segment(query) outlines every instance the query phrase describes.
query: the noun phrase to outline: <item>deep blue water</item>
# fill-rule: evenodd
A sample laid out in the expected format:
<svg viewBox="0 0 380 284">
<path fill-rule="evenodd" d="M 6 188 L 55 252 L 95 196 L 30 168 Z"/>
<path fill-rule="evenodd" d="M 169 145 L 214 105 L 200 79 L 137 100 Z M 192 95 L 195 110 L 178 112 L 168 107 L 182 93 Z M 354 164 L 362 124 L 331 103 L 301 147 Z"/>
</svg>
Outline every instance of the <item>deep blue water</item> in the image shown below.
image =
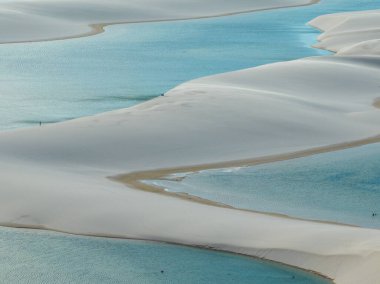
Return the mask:
<svg viewBox="0 0 380 284">
<path fill-rule="evenodd" d="M 97 238 L 82 237 L 39 231 L 20 230 L 0 228 L 0 273 L 1 283 L 76 283 L 80 284 L 89 283 L 150 283 L 197 283 L 201 284 L 216 283 L 221 284 L 226 283 L 285 284 L 315 284 L 330 283 L 326 280 L 306 272 L 284 266 L 236 255 L 192 248 L 148 242 Z"/>
<path fill-rule="evenodd" d="M 318 35 L 317 31 L 304 24 L 320 14 L 345 11 L 379 8 L 380 4 L 372 0 L 322 0 L 321 4 L 305 7 L 267 11 L 220 18 L 171 22 L 120 25 L 107 28 L 106 33 L 92 37 L 52 42 L 0 45 L 0 129 L 4 129 L 37 125 L 39 121 L 46 122 L 54 122 L 130 106 L 154 97 L 185 81 L 203 76 L 280 61 L 327 53 L 310 47 Z"/>
<path fill-rule="evenodd" d="M 274 212 L 307 219 L 330 221 L 380 229 L 380 144 L 371 145 L 297 159 L 243 168 L 228 169 L 205 171 L 187 176 L 182 182 L 170 181 L 155 181 L 155 183 L 171 191 L 187 193 L 234 206 L 234 207 L 266 212 Z M 372 213 L 378 213 L 374 218 Z"/>
</svg>

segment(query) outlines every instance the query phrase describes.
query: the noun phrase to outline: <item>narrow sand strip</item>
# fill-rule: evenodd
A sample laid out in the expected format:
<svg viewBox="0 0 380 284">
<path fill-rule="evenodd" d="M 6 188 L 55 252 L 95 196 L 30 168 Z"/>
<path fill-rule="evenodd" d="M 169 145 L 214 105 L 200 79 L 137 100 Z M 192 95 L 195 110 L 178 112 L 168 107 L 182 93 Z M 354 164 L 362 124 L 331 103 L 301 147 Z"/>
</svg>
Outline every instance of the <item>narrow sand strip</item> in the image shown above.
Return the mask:
<svg viewBox="0 0 380 284">
<path fill-rule="evenodd" d="M 191 170 L 193 165 L 206 165 L 195 169 L 215 167 L 234 166 L 236 162 L 245 164 L 292 158 L 309 154 L 334 150 L 378 141 L 380 116 L 372 104 L 378 96 L 378 80 L 380 72 L 375 59 L 348 57 L 325 57 L 281 63 L 204 78 L 181 85 L 164 96 L 131 108 L 42 127 L 0 133 L 0 180 L 1 184 L 0 223 L 22 227 L 35 227 L 78 234 L 143 239 L 208 247 L 265 258 L 321 273 L 340 283 L 374 283 L 380 277 L 377 264 L 380 260 L 380 231 L 318 222 L 312 222 L 213 206 L 138 190 L 104 179 L 117 173 L 151 172 L 165 174 L 167 170 L 155 172 L 159 168 Z M 131 175 L 136 182 L 141 178 Z"/>
<path fill-rule="evenodd" d="M 126 185 L 128 187 L 149 192 L 162 194 L 168 196 L 182 199 L 207 205 L 251 212 L 262 214 L 268 214 L 274 216 L 321 223 L 332 224 L 356 227 L 358 226 L 326 221 L 304 219 L 277 213 L 256 211 L 247 209 L 242 209 L 214 201 L 202 198 L 198 196 L 191 195 L 184 192 L 170 192 L 161 187 L 145 183 L 146 180 L 157 180 L 164 179 L 172 174 L 185 173 L 194 173 L 206 170 L 220 169 L 227 168 L 253 166 L 300 158 L 306 157 L 314 155 L 342 150 L 380 142 L 380 136 L 376 136 L 365 139 L 312 149 L 296 152 L 272 156 L 234 161 L 228 161 L 219 163 L 188 166 L 173 168 L 152 170 L 139 172 L 135 172 L 109 177 L 111 179 Z M 379 103 L 376 107 L 380 107 L 380 100 Z"/>
<path fill-rule="evenodd" d="M 380 131 L 380 115 L 373 103 L 378 97 L 380 70 L 380 58 L 375 56 L 331 56 L 285 62 L 198 79 L 179 86 L 164 96 L 131 108 L 42 127 L 0 133 L 0 224 L 12 226 L 41 228 L 78 234 L 143 239 L 213 248 L 267 259 L 318 272 L 344 284 L 378 284 L 380 277 L 380 231 L 368 229 L 300 220 L 213 206 L 134 189 L 104 178 L 119 173 L 144 173 L 161 169 L 188 169 L 195 165 L 208 165 L 202 167 L 234 165 L 224 161 L 254 162 L 258 160 L 285 159 L 305 155 L 311 150 L 319 152 L 377 142 Z"/>
<path fill-rule="evenodd" d="M 104 32 L 104 28 L 108 25 L 184 20 L 210 18 L 275 9 L 312 5 L 319 2 L 319 0 L 262 0 L 248 1 L 238 0 L 231 3 L 220 0 L 210 0 L 206 3 L 200 0 L 184 1 L 175 5 L 172 1 L 164 0 L 157 1 L 147 0 L 136 1 L 132 0 L 127 1 L 117 0 L 110 1 L 98 0 L 91 1 L 83 0 L 72 2 L 61 0 L 50 2 L 41 0 L 29 1 L 21 0 L 14 3 L 9 2 L 0 3 L 0 28 L 0 44 L 35 42 L 67 39 L 84 37 L 98 34 Z"/>
</svg>

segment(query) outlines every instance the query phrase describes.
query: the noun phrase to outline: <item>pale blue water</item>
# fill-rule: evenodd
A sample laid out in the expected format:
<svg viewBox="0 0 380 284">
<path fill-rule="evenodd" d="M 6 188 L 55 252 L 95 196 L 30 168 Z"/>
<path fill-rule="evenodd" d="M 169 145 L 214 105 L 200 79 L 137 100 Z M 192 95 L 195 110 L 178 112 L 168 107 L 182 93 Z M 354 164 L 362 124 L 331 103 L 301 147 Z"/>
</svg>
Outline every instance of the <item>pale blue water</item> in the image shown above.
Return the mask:
<svg viewBox="0 0 380 284">
<path fill-rule="evenodd" d="M 0 45 L 0 130 L 37 125 L 39 121 L 54 122 L 130 106 L 152 98 L 181 83 L 198 77 L 280 61 L 325 54 L 326 52 L 310 48 L 319 32 L 305 26 L 306 22 L 321 14 L 344 11 L 376 9 L 380 4 L 372 0 L 325 0 L 320 4 L 308 7 L 270 11 L 212 19 L 174 22 L 124 25 L 109 27 L 106 33 L 94 37 L 52 42 L 5 45 Z M 0 229 L 0 281 L 6 283 L 252 283 L 261 284 L 286 283 L 326 283 L 323 279 L 300 271 L 233 255 L 154 243 L 86 238 L 44 232 L 4 229 Z M 368 203 L 371 208 L 359 214 L 359 219 L 377 208 L 373 203 Z M 349 197 L 355 216 L 358 205 Z M 276 170 L 283 174 L 290 168 L 286 167 Z M 342 173 L 338 172 L 333 180 L 337 183 Z M 379 198 L 369 192 L 367 200 Z M 265 185 L 265 177 L 260 183 Z M 360 204 L 364 198 L 360 194 Z M 235 178 L 230 179 L 240 184 Z M 159 273 L 164 268 L 165 274 Z M 296 199 L 298 207 L 300 198 Z"/>
<path fill-rule="evenodd" d="M 0 129 L 4 129 L 37 125 L 39 121 L 52 122 L 89 115 L 101 112 L 130 106 L 154 97 L 185 81 L 202 76 L 275 62 L 323 54 L 327 53 L 310 47 L 319 33 L 304 24 L 320 14 L 335 12 L 379 8 L 377 1 L 369 0 L 324 0 L 321 4 L 305 7 L 262 12 L 219 18 L 161 23 L 132 24 L 108 27 L 106 33 L 92 37 L 61 41 L 23 44 L 0 45 Z"/>
<path fill-rule="evenodd" d="M 274 212 L 307 219 L 331 221 L 342 223 L 374 228 L 380 228 L 380 143 L 367 146 L 291 160 L 243 168 L 205 171 L 187 176 L 181 182 L 171 181 L 154 181 L 154 183 L 166 188 L 171 191 L 187 193 L 234 206 L 234 207 L 267 212 Z M 375 212 L 377 216 L 371 216 Z"/>
<path fill-rule="evenodd" d="M 83 237 L 47 232 L 0 228 L 0 267 L 1 283 L 92 283 L 147 283 L 151 284 L 160 283 L 219 283 L 292 284 L 321 284 L 330 282 L 318 276 L 299 270 L 276 264 L 261 261 L 246 257 L 224 253 L 179 246 L 149 242 Z"/>
</svg>

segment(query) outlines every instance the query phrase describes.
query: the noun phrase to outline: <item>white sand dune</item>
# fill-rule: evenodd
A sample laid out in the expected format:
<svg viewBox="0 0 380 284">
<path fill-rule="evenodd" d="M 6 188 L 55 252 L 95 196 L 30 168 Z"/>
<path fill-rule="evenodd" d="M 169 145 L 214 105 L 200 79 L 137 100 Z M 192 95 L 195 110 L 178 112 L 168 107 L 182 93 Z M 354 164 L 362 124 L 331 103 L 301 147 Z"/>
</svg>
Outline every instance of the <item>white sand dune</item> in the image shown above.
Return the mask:
<svg viewBox="0 0 380 284">
<path fill-rule="evenodd" d="M 380 111 L 373 105 L 379 96 L 380 58 L 373 56 L 331 56 L 274 64 L 195 80 L 177 87 L 164 96 L 131 108 L 42 127 L 0 133 L 0 224 L 12 226 L 37 227 L 82 234 L 148 239 L 209 247 L 261 257 L 316 271 L 332 278 L 338 283 L 380 284 L 380 230 L 374 230 L 285 218 L 204 205 L 180 199 L 133 189 L 105 178 L 116 174 L 260 157 L 287 153 L 372 137 L 380 134 Z M 324 28 L 331 24 L 331 16 L 318 18 L 318 26 Z"/>
<path fill-rule="evenodd" d="M 325 32 L 318 38 L 320 42 L 315 47 L 326 49 L 336 52 L 340 55 L 373 55 L 380 56 L 380 10 L 372 10 L 374 11 L 369 11 L 350 13 L 341 13 L 321 16 L 310 22 L 311 25 Z"/>
<path fill-rule="evenodd" d="M 35 41 L 55 39 L 95 34 L 102 31 L 102 25 L 93 24 L 108 24 L 124 22 L 137 22 L 195 18 L 237 13 L 258 10 L 311 4 L 317 0 L 236 0 L 232 1 L 216 0 L 194 0 L 190 1 L 182 0 L 110 0 L 106 1 L 102 0 L 17 0 L 13 1 L 0 1 L 0 43 Z"/>
</svg>

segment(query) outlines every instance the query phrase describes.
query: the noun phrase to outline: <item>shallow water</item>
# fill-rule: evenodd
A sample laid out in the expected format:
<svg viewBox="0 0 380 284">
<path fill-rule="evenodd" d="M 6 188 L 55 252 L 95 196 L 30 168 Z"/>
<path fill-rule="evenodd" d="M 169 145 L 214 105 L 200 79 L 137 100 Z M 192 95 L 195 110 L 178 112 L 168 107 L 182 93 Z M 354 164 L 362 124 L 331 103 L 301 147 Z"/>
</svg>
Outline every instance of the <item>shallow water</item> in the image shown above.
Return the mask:
<svg viewBox="0 0 380 284">
<path fill-rule="evenodd" d="M 39 121 L 46 123 L 64 120 L 130 106 L 157 96 L 181 83 L 198 77 L 280 61 L 296 59 L 302 57 L 326 54 L 326 52 L 310 48 L 319 32 L 304 24 L 308 21 L 321 14 L 344 11 L 379 8 L 379 4 L 371 0 L 348 1 L 344 0 L 323 0 L 321 4 L 305 7 L 260 12 L 227 17 L 198 20 L 123 25 L 108 27 L 106 33 L 92 37 L 52 42 L 0 45 L 0 130 L 5 129 L 38 125 Z"/>
<path fill-rule="evenodd" d="M 2 283 L 167 283 L 224 283 L 291 284 L 295 283 L 314 284 L 331 283 L 322 278 L 306 272 L 284 266 L 236 255 L 173 245 L 139 241 L 81 237 L 48 232 L 4 228 L 0 228 L 0 274 Z"/>
<path fill-rule="evenodd" d="M 307 7 L 270 11 L 203 20 L 123 25 L 108 27 L 106 33 L 92 37 L 52 42 L 0 45 L 0 130 L 37 125 L 41 121 L 45 123 L 65 120 L 134 105 L 154 97 L 185 81 L 207 75 L 309 56 L 326 54 L 326 52 L 310 48 L 319 32 L 305 25 L 306 22 L 321 14 L 344 11 L 374 9 L 380 5 L 371 0 L 325 0 L 320 4 Z M 0 228 L 0 268 L 1 282 L 8 283 L 230 283 L 282 284 L 293 283 L 326 283 L 326 281 L 305 272 L 233 255 L 155 243 L 89 238 L 35 231 L 17 230 Z M 243 206 L 242 200 L 253 201 L 242 189 L 250 182 L 251 174 L 240 175 L 232 173 L 206 174 L 203 185 L 220 187 L 220 180 L 225 192 L 221 194 L 209 191 L 210 199 L 226 196 L 237 206 Z M 341 196 L 347 196 L 347 202 L 338 202 L 345 212 L 339 219 L 364 221 L 371 210 L 380 210 L 373 201 L 378 199 L 376 187 L 379 181 L 374 178 L 360 190 L 369 191 L 360 198 L 360 203 L 367 204 L 368 208 L 360 207 L 351 196 L 356 189 L 345 184 L 344 188 L 351 194 L 340 192 Z M 293 179 L 282 182 L 281 175 L 286 177 L 293 166 L 283 166 L 275 164 L 259 170 L 260 185 L 285 184 L 288 189 L 300 176 L 293 171 Z M 336 208 L 331 209 L 336 196 L 318 187 L 324 194 L 314 193 L 313 198 L 320 195 L 330 201 L 323 212 L 317 207 L 316 212 L 324 217 L 337 212 Z M 377 164 L 358 176 L 349 171 L 352 184 L 366 184 L 360 179 L 367 175 L 373 177 Z M 330 182 L 347 181 L 345 177 L 350 176 L 342 168 Z M 225 184 L 228 180 L 243 185 L 231 195 L 230 188 Z M 304 199 L 295 195 L 295 203 L 301 212 Z M 215 184 L 209 182 L 207 175 L 215 176 Z M 285 209 L 281 198 L 274 204 Z M 320 172 L 313 183 L 317 186 L 322 174 Z M 302 193 L 302 180 L 295 189 Z M 380 151 L 376 149 L 368 152 L 374 155 Z M 264 201 L 266 196 L 264 191 L 260 196 Z M 334 163 L 331 159 L 330 167 L 334 170 Z M 378 227 L 378 222 L 367 225 Z M 308 197 L 307 207 L 312 199 L 305 193 Z M 312 167 L 308 175 L 313 176 Z M 370 154 L 364 159 L 371 160 Z"/>
<path fill-rule="evenodd" d="M 361 147 L 292 160 L 242 168 L 203 171 L 199 173 L 187 175 L 182 181 L 153 181 L 153 183 L 174 192 L 184 192 L 240 208 L 266 212 L 273 212 L 301 218 L 336 222 L 380 229 L 380 143 Z M 372 213 L 378 213 L 374 218 Z"/>
</svg>

